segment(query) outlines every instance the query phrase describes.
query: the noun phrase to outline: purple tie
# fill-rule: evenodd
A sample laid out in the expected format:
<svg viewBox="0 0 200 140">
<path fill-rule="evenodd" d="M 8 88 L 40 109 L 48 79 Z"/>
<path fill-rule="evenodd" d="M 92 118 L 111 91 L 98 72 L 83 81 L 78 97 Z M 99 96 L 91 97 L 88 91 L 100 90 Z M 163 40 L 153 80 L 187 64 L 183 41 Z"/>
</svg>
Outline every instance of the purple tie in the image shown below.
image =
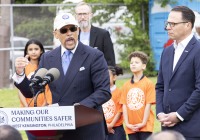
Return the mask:
<svg viewBox="0 0 200 140">
<path fill-rule="evenodd" d="M 70 62 L 72 58 L 72 54 L 73 55 L 71 51 L 67 50 L 63 53 L 62 60 L 62 64 L 64 75 L 65 75 L 69 66 Z"/>
</svg>

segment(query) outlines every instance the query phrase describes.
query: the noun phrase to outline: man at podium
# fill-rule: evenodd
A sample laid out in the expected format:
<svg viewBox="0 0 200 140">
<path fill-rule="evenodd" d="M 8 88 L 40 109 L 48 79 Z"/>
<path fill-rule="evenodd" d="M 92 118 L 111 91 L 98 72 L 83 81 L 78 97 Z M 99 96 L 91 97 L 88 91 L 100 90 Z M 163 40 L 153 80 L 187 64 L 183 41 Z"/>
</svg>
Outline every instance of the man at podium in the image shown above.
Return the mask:
<svg viewBox="0 0 200 140">
<path fill-rule="evenodd" d="M 57 103 L 61 106 L 82 105 L 91 108 L 95 109 L 103 113 L 101 105 L 107 101 L 111 98 L 109 82 L 109 77 L 107 65 L 106 61 L 102 52 L 97 49 L 87 46 L 78 41 L 79 26 L 73 15 L 69 13 L 62 13 L 57 15 L 54 21 L 54 29 L 53 33 L 55 38 L 60 39 L 61 45 L 53 50 L 46 53 L 42 55 L 40 60 L 39 69 L 44 68 L 48 69 L 55 68 L 60 71 L 60 75 L 58 79 L 54 81 L 53 79 L 48 81 L 50 89 L 52 93 L 52 102 L 53 104 Z M 91 124 L 79 127 L 74 130 L 64 130 L 62 138 L 59 140 L 104 140 L 106 135 L 107 129 L 105 121 L 100 122 Z M 27 62 L 26 58 L 22 57 L 18 57 L 15 61 L 16 72 L 13 77 L 16 87 L 22 92 L 25 97 L 32 97 L 33 95 L 29 87 L 30 82 L 24 74 L 24 68 Z M 88 120 L 92 119 L 93 115 L 91 117 L 87 118 Z M 36 91 L 38 89 L 33 89 Z"/>
</svg>

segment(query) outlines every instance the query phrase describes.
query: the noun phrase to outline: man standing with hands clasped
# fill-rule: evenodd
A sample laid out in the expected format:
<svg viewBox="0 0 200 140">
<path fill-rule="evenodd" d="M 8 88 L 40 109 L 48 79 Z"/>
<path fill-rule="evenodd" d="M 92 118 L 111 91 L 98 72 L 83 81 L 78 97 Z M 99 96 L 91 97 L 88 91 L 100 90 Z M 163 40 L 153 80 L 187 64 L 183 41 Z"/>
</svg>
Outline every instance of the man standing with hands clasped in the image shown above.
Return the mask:
<svg viewBox="0 0 200 140">
<path fill-rule="evenodd" d="M 104 56 L 109 66 L 115 66 L 115 57 L 112 40 L 111 40 L 109 32 L 107 30 L 96 27 L 91 24 L 91 20 L 93 15 L 91 6 L 88 4 L 84 2 L 81 2 L 77 4 L 75 8 L 76 19 L 77 19 L 80 26 L 80 31 L 81 29 L 79 36 L 79 40 L 84 44 L 92 47 L 98 49 L 104 53 Z"/>
<path fill-rule="evenodd" d="M 92 108 L 96 109 L 102 112 L 102 106 L 100 106 L 111 98 L 109 82 L 109 75 L 107 65 L 102 52 L 97 49 L 94 49 L 85 45 L 78 41 L 78 37 L 79 31 L 78 24 L 74 17 L 69 13 L 63 13 L 58 15 L 57 15 L 54 21 L 54 31 L 53 31 L 55 38 L 59 39 L 61 43 L 61 46 L 57 48 L 42 55 L 39 65 L 39 68 L 44 68 L 48 69 L 52 68 L 56 68 L 60 71 L 60 75 L 59 79 L 49 84 L 50 89 L 52 93 L 52 102 L 57 103 L 61 106 L 65 106 L 77 104 L 83 105 Z M 74 130 L 68 130 L 64 131 L 63 136 L 60 140 L 104 140 L 106 133 L 106 125 L 105 121 L 77 128 Z M 17 80 L 15 80 L 15 84 L 26 97 L 32 97 L 29 87 L 29 82 L 23 73 L 23 70 L 26 64 L 26 58 L 17 58 L 15 62 L 16 70 L 16 74 L 12 77 Z"/>
<path fill-rule="evenodd" d="M 195 16 L 193 11 L 187 7 L 183 6 L 178 6 L 173 8 L 169 14 L 165 27 L 168 33 L 170 39 L 174 40 L 173 45 L 164 49 L 162 53 L 160 65 L 156 87 L 156 103 L 157 119 L 161 122 L 162 126 L 162 130 L 173 130 L 177 131 L 181 133 L 185 136 L 186 140 L 199 140 L 200 138 L 199 128 L 200 124 L 200 66 L 200 42 L 196 39 L 192 33 L 192 29 L 194 25 Z"/>
</svg>

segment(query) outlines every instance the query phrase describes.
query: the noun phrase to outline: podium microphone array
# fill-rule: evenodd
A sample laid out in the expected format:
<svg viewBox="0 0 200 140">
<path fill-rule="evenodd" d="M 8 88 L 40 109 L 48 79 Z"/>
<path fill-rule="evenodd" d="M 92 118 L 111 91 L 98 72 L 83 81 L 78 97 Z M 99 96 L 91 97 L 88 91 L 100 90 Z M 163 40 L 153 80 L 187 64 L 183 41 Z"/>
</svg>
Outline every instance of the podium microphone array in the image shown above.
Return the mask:
<svg viewBox="0 0 200 140">
<path fill-rule="evenodd" d="M 33 79 L 31 79 L 30 87 L 39 85 L 40 86 L 45 86 L 50 83 L 58 79 L 60 75 L 60 71 L 56 68 L 52 68 L 48 70 L 44 68 L 40 68 L 36 73 Z"/>
</svg>

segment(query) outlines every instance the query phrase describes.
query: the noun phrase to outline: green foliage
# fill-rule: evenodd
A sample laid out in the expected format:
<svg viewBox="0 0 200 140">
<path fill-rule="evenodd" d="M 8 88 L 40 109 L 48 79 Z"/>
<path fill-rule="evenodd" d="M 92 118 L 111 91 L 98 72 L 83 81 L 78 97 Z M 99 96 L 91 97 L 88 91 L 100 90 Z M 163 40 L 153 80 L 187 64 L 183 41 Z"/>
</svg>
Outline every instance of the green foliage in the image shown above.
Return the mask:
<svg viewBox="0 0 200 140">
<path fill-rule="evenodd" d="M 14 3 L 17 4 L 51 4 L 56 3 L 60 3 L 64 0 L 14 0 Z"/>
<path fill-rule="evenodd" d="M 120 39 L 116 42 L 124 46 L 124 51 L 120 51 L 121 57 L 121 65 L 125 70 L 129 70 L 129 62 L 127 58 L 130 53 L 137 50 L 146 52 L 150 59 L 150 60 L 147 66 L 146 74 L 150 76 L 154 76 L 157 74 L 154 70 L 155 65 L 153 57 L 153 53 L 150 47 L 149 36 L 149 29 L 148 22 L 149 24 L 148 10 L 148 6 L 149 0 L 101 0 L 101 5 L 97 5 L 93 6 L 93 13 L 98 10 L 98 14 L 94 16 L 93 21 L 99 21 L 100 25 L 107 22 L 115 16 L 114 14 L 118 11 L 122 5 L 126 5 L 127 9 L 120 18 L 121 18 L 127 27 L 131 28 L 131 33 L 117 33 Z M 53 22 L 53 18 L 56 13 L 56 7 L 38 7 L 34 11 L 28 10 L 30 7 L 25 8 L 20 8 L 17 9 L 14 17 L 17 17 L 14 24 L 15 28 L 15 34 L 18 35 L 30 38 L 35 38 L 45 42 L 42 43 L 45 45 L 52 45 L 51 43 L 53 39 L 52 30 Z M 59 3 L 64 0 L 15 0 L 15 3 L 24 3 L 28 4 L 45 3 Z M 156 0 L 165 6 L 167 3 L 174 3 L 178 0 Z M 91 3 L 99 3 L 99 0 L 85 0 L 86 2 Z M 109 2 L 112 6 L 106 6 Z M 42 17 L 38 18 L 38 15 Z M 24 9 L 27 11 L 22 10 Z"/>
<path fill-rule="evenodd" d="M 129 63 L 128 56 L 131 52 L 136 51 L 142 51 L 146 53 L 149 57 L 149 62 L 147 66 L 147 70 L 145 72 L 146 75 L 150 76 L 154 76 L 158 73 L 154 70 L 155 68 L 155 63 L 153 55 L 154 55 L 152 50 L 150 46 L 149 35 L 149 10 L 148 8 L 149 0 L 101 0 L 101 4 L 119 4 L 117 8 L 117 6 L 110 6 L 107 9 L 104 5 L 97 8 L 95 6 L 95 11 L 101 9 L 102 13 L 100 13 L 92 20 L 96 21 L 97 19 L 100 24 L 107 22 L 113 17 L 111 15 L 119 10 L 120 5 L 126 5 L 127 9 L 127 11 L 123 13 L 122 19 L 126 26 L 131 29 L 131 33 L 118 33 L 118 37 L 120 38 L 117 42 L 118 44 L 122 44 L 124 47 L 124 51 L 120 51 L 121 60 L 122 60 L 120 65 L 126 70 L 130 69 L 129 68 Z M 178 1 L 176 0 L 157 0 L 157 2 L 161 3 L 162 7 L 169 3 L 174 4 Z M 99 1 L 95 0 L 85 0 L 86 2 L 91 3 L 99 3 Z"/>
<path fill-rule="evenodd" d="M 15 31 L 17 35 L 26 37 L 31 39 L 32 38 L 39 40 L 44 43 L 42 44 L 45 45 L 50 45 L 52 44 L 53 36 L 52 32 L 53 28 L 52 25 L 53 21 L 53 17 L 52 19 L 46 18 L 45 18 L 41 20 L 35 19 L 28 19 L 25 21 L 24 21 L 15 28 Z M 45 42 L 42 41 L 46 40 L 45 41 Z M 37 32 L 32 32 L 35 31 Z"/>
<path fill-rule="evenodd" d="M 155 65 L 152 51 L 150 47 L 149 37 L 148 34 L 149 30 L 148 25 L 149 21 L 148 16 L 148 0 L 119 0 L 102 0 L 101 2 L 105 4 L 106 3 L 114 4 L 115 3 L 119 3 L 126 5 L 127 9 L 123 14 L 121 18 L 125 24 L 132 31 L 129 33 L 118 33 L 118 37 L 120 38 L 117 42 L 118 44 L 122 44 L 124 47 L 124 51 L 120 51 L 121 61 L 120 66 L 122 66 L 125 70 L 129 70 L 129 60 L 127 59 L 129 54 L 134 51 L 141 51 L 145 52 L 149 56 L 150 60 L 147 66 L 147 70 L 145 72 L 146 75 L 151 76 L 155 76 L 156 72 L 154 71 Z M 97 13 L 99 14 L 95 16 L 93 20 L 97 20 L 98 18 L 98 22 L 103 23 L 104 23 L 110 20 L 115 12 L 119 10 L 120 6 L 112 6 L 112 5 L 108 7 L 110 8 L 103 6 L 98 6 L 98 9 L 94 9 L 96 10 L 101 9 L 102 13 Z M 93 3 L 98 2 L 95 0 L 85 0 L 88 2 Z"/>
<path fill-rule="evenodd" d="M 14 35 L 16 36 L 20 36 L 30 38 L 28 39 L 34 38 L 40 40 L 43 44 L 44 45 L 53 45 L 53 32 L 52 34 L 53 28 L 53 20 L 56 14 L 56 7 L 50 7 L 52 6 L 48 7 L 14 7 L 13 11 L 14 13 Z M 60 3 L 63 1 L 61 0 L 15 0 L 15 3 L 18 4 L 35 4 L 44 3 L 42 4 Z"/>
</svg>

